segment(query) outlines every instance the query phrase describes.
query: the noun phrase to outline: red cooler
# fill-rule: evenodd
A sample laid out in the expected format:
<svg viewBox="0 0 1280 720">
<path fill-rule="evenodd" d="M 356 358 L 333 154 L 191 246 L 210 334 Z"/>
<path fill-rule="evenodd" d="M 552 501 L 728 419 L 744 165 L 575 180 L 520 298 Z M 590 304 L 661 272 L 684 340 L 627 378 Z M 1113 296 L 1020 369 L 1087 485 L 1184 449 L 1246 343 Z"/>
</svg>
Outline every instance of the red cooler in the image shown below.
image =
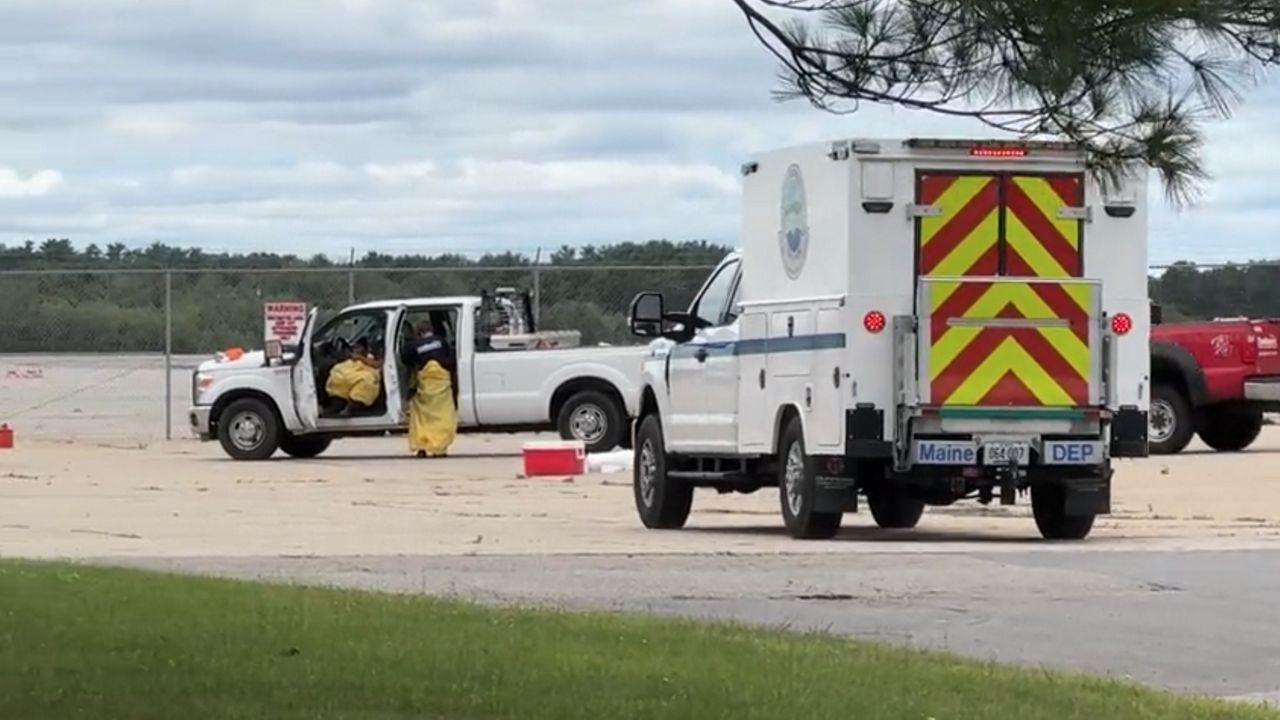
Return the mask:
<svg viewBox="0 0 1280 720">
<path fill-rule="evenodd" d="M 586 465 L 585 445 L 580 441 L 552 441 L 548 442 L 530 442 L 523 445 L 524 474 L 529 477 L 556 475 L 580 475 L 585 473 Z"/>
</svg>

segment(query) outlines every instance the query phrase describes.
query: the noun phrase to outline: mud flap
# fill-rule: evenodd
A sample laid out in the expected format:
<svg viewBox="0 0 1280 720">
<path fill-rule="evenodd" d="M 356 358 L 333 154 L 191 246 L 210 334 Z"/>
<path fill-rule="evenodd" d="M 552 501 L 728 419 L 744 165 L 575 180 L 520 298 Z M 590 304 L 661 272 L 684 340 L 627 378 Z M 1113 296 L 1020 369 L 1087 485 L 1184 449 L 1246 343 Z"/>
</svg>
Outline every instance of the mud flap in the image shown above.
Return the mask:
<svg viewBox="0 0 1280 720">
<path fill-rule="evenodd" d="M 857 497 L 856 482 L 851 464 L 846 462 L 842 456 L 810 456 L 809 461 L 809 471 L 814 479 L 814 498 L 813 511 L 820 513 L 834 513 L 857 512 Z"/>
<path fill-rule="evenodd" d="M 1111 486 L 1109 478 L 1080 478 L 1067 481 L 1064 485 L 1064 514 L 1070 516 L 1077 516 L 1094 514 L 1101 515 L 1110 514 Z"/>
</svg>

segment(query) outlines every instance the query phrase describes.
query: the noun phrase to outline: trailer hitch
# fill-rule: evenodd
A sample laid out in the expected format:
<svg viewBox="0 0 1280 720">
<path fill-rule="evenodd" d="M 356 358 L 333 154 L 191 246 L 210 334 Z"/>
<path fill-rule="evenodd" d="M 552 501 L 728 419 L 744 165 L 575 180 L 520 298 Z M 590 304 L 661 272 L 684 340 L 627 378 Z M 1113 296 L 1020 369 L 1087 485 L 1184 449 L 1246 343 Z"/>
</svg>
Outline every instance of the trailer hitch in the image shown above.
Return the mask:
<svg viewBox="0 0 1280 720">
<path fill-rule="evenodd" d="M 1003 472 L 999 473 L 998 481 L 1000 488 L 1000 505 L 1005 506 L 1016 505 L 1016 496 L 1018 488 L 1026 474 L 1019 464 L 1015 453 L 1009 460 Z"/>
</svg>

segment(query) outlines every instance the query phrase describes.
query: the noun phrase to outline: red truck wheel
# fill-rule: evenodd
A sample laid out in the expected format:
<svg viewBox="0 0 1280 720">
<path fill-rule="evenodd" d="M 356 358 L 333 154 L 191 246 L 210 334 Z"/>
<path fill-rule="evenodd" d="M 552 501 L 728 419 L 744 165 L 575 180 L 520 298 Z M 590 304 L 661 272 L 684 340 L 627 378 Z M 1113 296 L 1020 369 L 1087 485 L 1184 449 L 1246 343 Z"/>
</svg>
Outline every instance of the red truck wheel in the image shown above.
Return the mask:
<svg viewBox="0 0 1280 720">
<path fill-rule="evenodd" d="M 1175 454 L 1183 450 L 1194 435 L 1195 427 L 1192 411 L 1188 402 L 1176 388 L 1165 384 L 1156 384 L 1153 389 L 1148 417 L 1149 421 L 1148 441 L 1151 455 Z"/>
<path fill-rule="evenodd" d="M 1201 440 L 1212 449 L 1222 452 L 1238 452 L 1250 446 L 1260 434 L 1263 422 L 1262 412 L 1258 409 L 1239 405 L 1227 405 L 1205 409 L 1201 426 L 1198 433 Z"/>
</svg>

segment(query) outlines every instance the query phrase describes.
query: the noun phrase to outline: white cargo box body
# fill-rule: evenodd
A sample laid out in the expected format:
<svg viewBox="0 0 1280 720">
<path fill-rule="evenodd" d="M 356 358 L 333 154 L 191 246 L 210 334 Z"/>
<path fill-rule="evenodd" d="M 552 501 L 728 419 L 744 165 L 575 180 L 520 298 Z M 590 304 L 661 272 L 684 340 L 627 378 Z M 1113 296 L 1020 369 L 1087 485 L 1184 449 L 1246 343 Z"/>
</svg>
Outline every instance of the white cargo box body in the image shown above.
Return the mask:
<svg viewBox="0 0 1280 720">
<path fill-rule="evenodd" d="M 799 408 L 811 454 L 844 454 L 854 435 L 850 411 L 882 412 L 883 441 L 894 442 L 901 433 L 974 436 L 1011 430 L 1043 436 L 1099 434 L 1103 418 L 1122 409 L 1144 419 L 1148 403 L 1147 207 L 1145 170 L 1106 192 L 1084 171 L 1082 155 L 1064 146 L 1026 144 L 1007 150 L 958 141 L 869 140 L 808 145 L 764 153 L 744 166 L 744 207 L 737 353 L 739 362 L 738 449 L 743 454 L 772 452 L 783 407 Z"/>
</svg>

